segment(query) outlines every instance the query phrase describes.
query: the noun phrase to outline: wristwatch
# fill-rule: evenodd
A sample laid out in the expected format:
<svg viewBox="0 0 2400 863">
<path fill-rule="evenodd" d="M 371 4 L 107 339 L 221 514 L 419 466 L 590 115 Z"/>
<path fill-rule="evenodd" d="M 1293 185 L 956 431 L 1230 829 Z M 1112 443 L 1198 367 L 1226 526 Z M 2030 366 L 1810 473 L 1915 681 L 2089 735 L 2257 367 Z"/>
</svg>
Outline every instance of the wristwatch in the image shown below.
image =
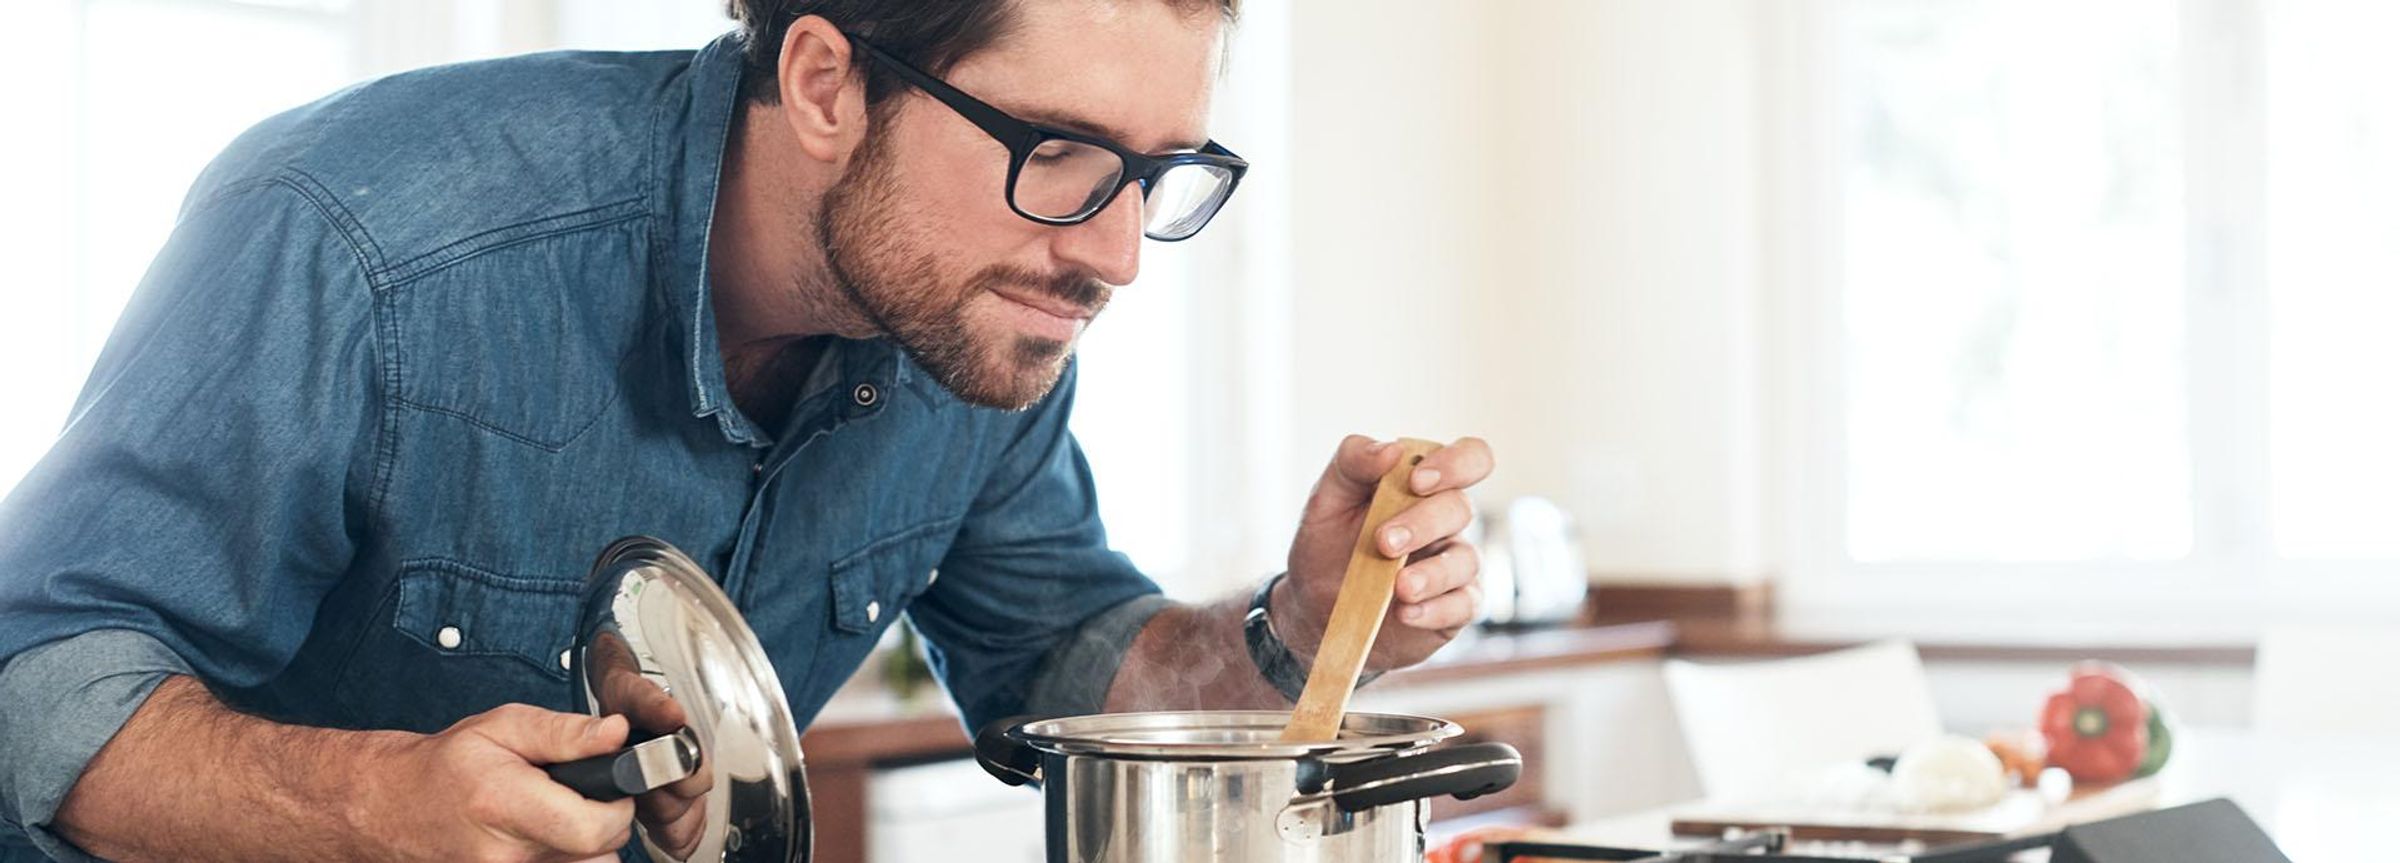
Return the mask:
<svg viewBox="0 0 2400 863">
<path fill-rule="evenodd" d="M 1255 592 L 1244 620 L 1244 635 L 1249 654 L 1263 678 L 1288 699 L 1296 703 L 1306 686 L 1308 670 L 1303 667 L 1274 629 L 1269 612 L 1272 591 L 1285 574 L 1279 573 L 1265 580 Z M 1355 685 L 1362 686 L 1381 675 L 1380 669 L 1363 672 Z"/>
</svg>

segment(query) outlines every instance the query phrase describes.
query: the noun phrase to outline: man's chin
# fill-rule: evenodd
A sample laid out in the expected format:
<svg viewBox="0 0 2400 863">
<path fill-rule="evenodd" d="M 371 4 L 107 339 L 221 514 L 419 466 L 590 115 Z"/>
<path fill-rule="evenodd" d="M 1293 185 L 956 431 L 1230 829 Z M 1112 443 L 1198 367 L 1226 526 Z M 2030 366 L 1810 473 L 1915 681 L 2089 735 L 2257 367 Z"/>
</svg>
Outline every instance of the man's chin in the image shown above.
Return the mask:
<svg viewBox="0 0 2400 863">
<path fill-rule="evenodd" d="M 1014 412 L 1028 409 L 1048 396 L 1061 379 L 1074 345 L 1047 339 L 1018 336 L 1009 348 L 979 351 L 972 363 L 948 364 L 920 354 L 913 357 L 930 372 L 945 389 L 961 400 L 975 405 Z M 955 366 L 972 365 L 968 369 Z"/>
</svg>

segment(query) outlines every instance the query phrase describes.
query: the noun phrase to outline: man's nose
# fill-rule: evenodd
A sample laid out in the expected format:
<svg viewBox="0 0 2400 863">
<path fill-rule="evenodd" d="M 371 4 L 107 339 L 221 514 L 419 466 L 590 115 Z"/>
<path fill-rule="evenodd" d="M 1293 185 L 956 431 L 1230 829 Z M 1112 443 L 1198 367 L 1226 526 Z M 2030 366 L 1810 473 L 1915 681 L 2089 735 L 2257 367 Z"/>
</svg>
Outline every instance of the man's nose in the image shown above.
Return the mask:
<svg viewBox="0 0 2400 863">
<path fill-rule="evenodd" d="M 1141 188 L 1136 183 L 1127 185 L 1102 211 L 1086 222 L 1060 228 L 1053 242 L 1053 254 L 1063 261 L 1089 271 L 1097 278 L 1113 286 L 1129 285 L 1138 274 L 1140 249 L 1143 238 Z"/>
</svg>

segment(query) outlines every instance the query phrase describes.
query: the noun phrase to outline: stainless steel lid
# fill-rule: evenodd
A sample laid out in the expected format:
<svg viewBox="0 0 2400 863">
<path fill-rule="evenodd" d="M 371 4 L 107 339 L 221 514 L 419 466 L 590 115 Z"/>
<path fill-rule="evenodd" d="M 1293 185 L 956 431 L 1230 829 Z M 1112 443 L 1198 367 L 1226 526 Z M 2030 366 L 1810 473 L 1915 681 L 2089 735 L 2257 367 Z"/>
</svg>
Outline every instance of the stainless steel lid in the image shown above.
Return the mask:
<svg viewBox="0 0 2400 863">
<path fill-rule="evenodd" d="M 1424 716 L 1352 712 L 1345 715 L 1337 741 L 1288 743 L 1278 739 L 1292 715 L 1288 710 L 1219 710 L 1100 714 L 1031 721 L 1011 729 L 1008 736 L 1036 749 L 1059 753 L 1135 758 L 1215 760 L 1279 759 L 1313 756 L 1340 758 L 1344 755 L 1417 748 L 1458 735 L 1464 730 L 1453 722 Z"/>
<path fill-rule="evenodd" d="M 588 581 L 571 662 L 577 702 L 594 715 L 625 714 L 638 734 L 670 734 L 685 729 L 701 754 L 698 771 L 685 781 L 648 793 L 638 800 L 636 833 L 653 859 L 663 861 L 804 861 L 810 856 L 811 818 L 798 735 L 781 684 L 750 628 L 715 582 L 692 560 L 664 541 L 631 536 L 604 550 Z"/>
</svg>

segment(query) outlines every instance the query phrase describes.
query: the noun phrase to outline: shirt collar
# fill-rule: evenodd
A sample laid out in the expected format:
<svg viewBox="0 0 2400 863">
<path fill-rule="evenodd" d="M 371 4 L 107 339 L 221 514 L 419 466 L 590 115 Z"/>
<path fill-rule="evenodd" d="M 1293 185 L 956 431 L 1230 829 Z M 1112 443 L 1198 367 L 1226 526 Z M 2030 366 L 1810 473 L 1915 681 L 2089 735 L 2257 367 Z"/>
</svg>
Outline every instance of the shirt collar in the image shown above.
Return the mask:
<svg viewBox="0 0 2400 863">
<path fill-rule="evenodd" d="M 714 417 L 729 442 L 760 447 L 771 446 L 773 438 L 736 408 L 727 387 L 710 298 L 707 254 L 727 140 L 736 118 L 743 58 L 737 35 L 726 34 L 694 54 L 680 89 L 670 93 L 660 109 L 656 176 L 664 180 L 658 193 L 672 233 L 663 241 L 670 256 L 664 296 L 688 351 L 685 379 L 689 386 L 692 415 L 698 418 Z M 854 416 L 879 413 L 882 395 L 906 391 L 921 399 L 934 400 L 911 375 L 912 365 L 887 338 L 864 341 L 837 340 L 834 346 L 845 391 L 867 383 L 878 391 L 871 404 L 852 406 Z"/>
<path fill-rule="evenodd" d="M 663 295 L 689 356 L 684 377 L 689 386 L 692 414 L 700 418 L 715 417 L 727 438 L 734 443 L 761 445 L 768 437 L 735 408 L 726 385 L 707 281 L 709 240 L 726 143 L 737 105 L 743 59 L 737 35 L 728 33 L 695 53 L 679 87 L 671 89 L 661 104 L 653 135 L 657 138 L 653 176 L 666 231 L 660 243 L 668 256 Z"/>
</svg>

